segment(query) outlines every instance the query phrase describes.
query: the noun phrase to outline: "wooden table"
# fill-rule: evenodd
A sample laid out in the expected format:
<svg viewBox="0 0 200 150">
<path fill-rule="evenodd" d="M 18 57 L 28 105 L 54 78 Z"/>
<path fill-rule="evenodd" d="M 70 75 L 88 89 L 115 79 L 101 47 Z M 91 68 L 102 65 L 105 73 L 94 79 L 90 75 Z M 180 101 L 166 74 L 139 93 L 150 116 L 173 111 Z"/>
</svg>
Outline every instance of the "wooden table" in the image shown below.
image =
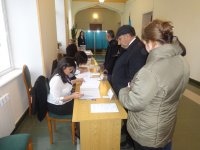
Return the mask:
<svg viewBox="0 0 200 150">
<path fill-rule="evenodd" d="M 75 122 L 80 122 L 80 146 L 81 150 L 120 150 L 120 146 L 121 126 L 121 120 L 127 118 L 127 114 L 126 112 L 120 103 L 117 99 L 115 94 L 111 100 L 107 98 L 101 98 L 94 100 L 83 100 L 75 99 L 74 102 L 73 116 L 72 121 Z M 119 111 L 120 112 L 112 113 L 91 113 L 90 109 L 90 105 L 93 104 L 99 104 L 102 103 L 114 103 L 116 104 Z M 103 96 L 107 95 L 108 91 L 111 87 L 108 81 L 107 80 L 105 81 L 100 81 L 100 87 L 99 85 L 100 95 Z M 80 86 L 76 86 L 76 91 L 80 91 Z"/>
</svg>

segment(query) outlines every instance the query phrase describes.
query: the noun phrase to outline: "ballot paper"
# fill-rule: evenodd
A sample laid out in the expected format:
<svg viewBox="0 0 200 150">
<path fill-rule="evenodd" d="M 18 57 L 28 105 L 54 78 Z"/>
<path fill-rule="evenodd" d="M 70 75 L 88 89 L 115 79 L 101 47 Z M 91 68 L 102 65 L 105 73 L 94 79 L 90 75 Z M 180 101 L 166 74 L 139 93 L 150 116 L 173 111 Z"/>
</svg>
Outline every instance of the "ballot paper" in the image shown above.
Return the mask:
<svg viewBox="0 0 200 150">
<path fill-rule="evenodd" d="M 96 72 L 98 73 L 91 73 L 91 76 L 100 76 L 100 73 Z"/>
<path fill-rule="evenodd" d="M 112 98 L 114 94 L 112 90 L 111 91 L 111 87 L 108 91 L 108 95 L 110 99 Z"/>
<path fill-rule="evenodd" d="M 101 98 L 99 90 L 100 81 L 99 81 L 95 78 L 87 78 L 89 79 L 85 80 L 80 87 L 80 93 L 84 95 L 85 96 L 83 96 L 79 99 L 92 99 Z"/>
<path fill-rule="evenodd" d="M 76 78 L 82 78 L 86 81 L 91 80 L 89 79 L 93 80 L 93 78 L 98 78 L 95 80 L 100 80 L 100 76 L 99 78 L 100 74 L 101 73 L 97 73 L 83 72 L 85 73 L 81 73 L 77 74 L 79 73 L 75 74 L 76 76 Z"/>
<path fill-rule="evenodd" d="M 80 87 L 80 91 L 85 90 L 99 90 L 100 81 L 99 81 L 96 79 L 87 79 L 85 82 L 84 81 Z"/>
<path fill-rule="evenodd" d="M 94 54 L 90 51 L 92 50 L 85 50 L 84 53 L 85 51 L 86 55 L 92 55 Z"/>
<path fill-rule="evenodd" d="M 119 111 L 116 104 L 114 103 L 108 103 L 104 104 L 106 103 L 102 103 L 100 104 L 91 104 L 91 113 L 108 113 L 119 112 Z"/>
<path fill-rule="evenodd" d="M 85 73 L 81 73 L 75 76 L 78 78 L 81 78 L 85 79 L 90 78 L 91 75 L 90 72 L 83 72 Z"/>
<path fill-rule="evenodd" d="M 82 98 L 81 96 L 80 99 L 89 100 L 96 100 L 97 98 L 101 98 L 99 91 L 100 90 L 85 90 L 80 92 L 83 94 Z"/>
<path fill-rule="evenodd" d="M 114 94 L 113 93 L 111 89 L 111 87 L 108 91 L 107 95 L 108 94 L 109 95 L 103 96 L 101 97 L 103 98 L 107 98 L 111 100 Z"/>
</svg>

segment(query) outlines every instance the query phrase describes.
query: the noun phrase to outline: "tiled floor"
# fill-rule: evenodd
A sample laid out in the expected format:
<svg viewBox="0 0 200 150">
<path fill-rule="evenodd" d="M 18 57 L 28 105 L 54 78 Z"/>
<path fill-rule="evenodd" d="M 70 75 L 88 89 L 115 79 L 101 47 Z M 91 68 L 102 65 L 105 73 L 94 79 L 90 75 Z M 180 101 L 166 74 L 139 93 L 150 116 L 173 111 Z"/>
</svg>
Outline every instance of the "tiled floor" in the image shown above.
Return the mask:
<svg viewBox="0 0 200 150">
<path fill-rule="evenodd" d="M 189 98 L 185 96 L 183 96 L 180 102 L 178 113 L 177 122 L 173 140 L 173 150 L 200 150 L 200 129 L 199 131 L 200 125 L 200 118 L 199 120 L 200 112 L 200 105 L 193 101 Z M 48 131 L 47 122 L 45 118 L 42 122 L 39 122 L 35 116 L 29 116 L 27 115 L 16 131 L 16 133 L 30 133 L 32 137 L 33 143 L 33 149 L 36 150 L 75 150 L 80 149 L 76 147 L 78 146 L 72 144 L 71 135 L 71 131 L 70 124 L 68 123 L 57 123 L 57 130 L 53 137 L 54 137 L 54 144 L 51 145 L 49 141 L 49 135 Z M 193 92 L 200 95 L 200 89 L 190 85 L 186 88 Z"/>
<path fill-rule="evenodd" d="M 72 144 L 71 133 L 70 123 L 57 123 L 57 130 L 53 136 L 54 140 L 53 138 L 54 143 L 51 145 L 49 141 L 49 136 L 47 122 L 46 118 L 41 122 L 38 121 L 36 116 L 29 116 L 27 115 L 22 123 L 16 131 L 16 133 L 30 133 L 32 138 L 33 146 L 33 150 L 72 150 L 76 150 L 76 145 L 74 145 Z"/>
<path fill-rule="evenodd" d="M 193 84 L 188 84 L 187 88 L 190 92 L 191 93 L 187 94 L 184 93 L 185 96 L 183 96 L 180 102 L 179 109 L 178 108 L 177 122 L 174 135 L 173 142 L 173 150 L 200 150 L 200 141 L 199 143 L 200 137 L 200 129 L 199 131 L 200 123 L 200 118 L 199 120 L 200 112 L 200 98 L 197 96 L 200 95 L 200 90 L 199 86 L 198 88 L 192 85 Z M 194 98 L 199 98 L 197 99 L 192 99 Z M 196 94 L 195 95 L 195 96 L 192 95 Z"/>
</svg>

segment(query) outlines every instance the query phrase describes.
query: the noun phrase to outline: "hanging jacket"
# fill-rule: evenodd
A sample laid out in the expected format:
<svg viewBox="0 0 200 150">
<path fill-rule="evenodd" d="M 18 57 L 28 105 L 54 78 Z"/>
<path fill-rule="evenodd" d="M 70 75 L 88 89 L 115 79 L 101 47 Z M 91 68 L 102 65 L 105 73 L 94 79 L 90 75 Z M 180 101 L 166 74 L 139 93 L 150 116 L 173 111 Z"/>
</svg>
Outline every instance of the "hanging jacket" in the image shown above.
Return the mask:
<svg viewBox="0 0 200 150">
<path fill-rule="evenodd" d="M 37 114 L 38 120 L 41 121 L 45 118 L 47 111 L 47 96 L 49 92 L 48 78 L 47 78 L 43 76 L 39 76 L 36 81 L 32 90 L 32 113 L 33 115 Z"/>
</svg>

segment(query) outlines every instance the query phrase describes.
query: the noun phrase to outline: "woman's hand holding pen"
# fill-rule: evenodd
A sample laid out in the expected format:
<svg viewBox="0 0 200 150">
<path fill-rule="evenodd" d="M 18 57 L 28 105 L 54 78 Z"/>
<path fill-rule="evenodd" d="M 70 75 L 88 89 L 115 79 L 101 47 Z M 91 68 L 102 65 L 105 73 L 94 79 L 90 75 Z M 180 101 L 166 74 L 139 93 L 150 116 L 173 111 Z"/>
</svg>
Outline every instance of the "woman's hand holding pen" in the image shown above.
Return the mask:
<svg viewBox="0 0 200 150">
<path fill-rule="evenodd" d="M 85 94 L 82 94 L 78 92 L 73 92 L 75 93 L 72 93 L 73 98 L 76 99 L 81 97 Z"/>
</svg>

